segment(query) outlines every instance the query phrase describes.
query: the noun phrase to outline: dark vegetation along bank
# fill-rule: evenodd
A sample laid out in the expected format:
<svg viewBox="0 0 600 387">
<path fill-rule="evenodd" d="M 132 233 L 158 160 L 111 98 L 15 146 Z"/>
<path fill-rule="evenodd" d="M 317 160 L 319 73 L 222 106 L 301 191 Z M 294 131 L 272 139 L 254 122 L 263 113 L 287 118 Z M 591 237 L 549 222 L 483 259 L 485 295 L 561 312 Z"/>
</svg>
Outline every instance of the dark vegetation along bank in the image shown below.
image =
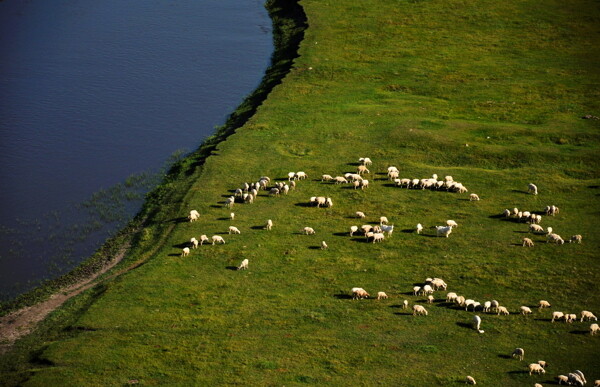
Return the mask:
<svg viewBox="0 0 600 387">
<path fill-rule="evenodd" d="M 597 291 L 600 214 L 599 102 L 600 14 L 598 2 L 527 1 L 419 1 L 329 2 L 306 0 L 300 2 L 306 14 L 287 3 L 267 3 L 273 15 L 277 48 L 272 65 L 257 93 L 270 94 L 266 101 L 254 94 L 200 150 L 174 166 L 162 185 L 152 193 L 132 229 L 131 247 L 117 269 L 144 263 L 71 299 L 2 358 L 2 379 L 4 383 L 34 385 L 300 385 L 455 385 L 470 375 L 480 384 L 516 386 L 554 383 L 554 376 L 582 369 L 589 382 L 599 378 L 598 335 L 590 336 L 590 321 L 580 321 L 582 310 L 600 314 L 600 296 Z M 286 183 L 289 171 L 308 173 L 289 194 L 276 196 L 261 190 L 253 204 L 224 205 L 236 189 L 263 176 Z M 398 166 L 400 178 L 418 179 L 451 176 L 469 189 L 467 193 L 397 187 L 385 174 L 389 166 Z M 543 216 L 540 224 L 567 239 L 582 234 L 582 243 L 548 244 L 544 234 L 532 234 L 523 219 L 501 216 L 503 210 L 516 208 Z M 371 157 L 366 190 L 321 180 L 321 175 L 341 176 L 357 170 L 359 157 Z M 479 302 L 498 300 L 510 315 L 468 310 L 445 300 L 448 291 Z M 378 244 L 360 234 L 349 236 L 350 226 L 378 225 L 380 216 L 387 216 L 395 231 Z M 449 287 L 435 292 L 432 304 L 412 291 L 429 277 L 442 277 Z M 224 245 L 204 244 L 184 258 L 181 250 L 202 235 L 221 235 Z M 383 290 L 390 298 L 352 300 L 351 288 L 362 287 L 373 296 Z M 451 219 L 459 224 L 447 238 L 436 237 L 435 227 Z M 577 314 L 577 322 L 550 322 L 553 310 Z M 543 375 L 529 375 L 527 365 L 542 359 L 549 364 Z M 330 197 L 334 206 L 322 208 L 308 203 L 312 196 Z M 410 307 L 423 304 L 429 315 L 413 317 Z M 523 362 L 509 356 L 516 347 L 526 349 Z M 482 317 L 481 334 L 472 328 L 474 313 Z M 544 210 L 549 205 L 559 206 L 560 213 L 549 217 Z M 201 214 L 195 223 L 185 218 L 193 208 Z M 528 182 L 537 184 L 538 195 L 527 194 Z M 549 300 L 552 308 L 537 309 L 539 300 Z M 233 270 L 245 259 L 249 260 L 248 270 Z M 534 247 L 522 247 L 524 236 L 533 240 Z M 303 227 L 313 227 L 316 235 L 303 235 Z M 228 226 L 236 226 L 242 233 L 230 236 Z M 275 223 L 271 231 L 263 229 L 269 218 Z M 530 307 L 532 314 L 521 315 L 521 306 Z M 414 231 L 418 222 L 425 227 L 420 235 Z M 468 200 L 474 192 L 481 200 Z"/>
</svg>

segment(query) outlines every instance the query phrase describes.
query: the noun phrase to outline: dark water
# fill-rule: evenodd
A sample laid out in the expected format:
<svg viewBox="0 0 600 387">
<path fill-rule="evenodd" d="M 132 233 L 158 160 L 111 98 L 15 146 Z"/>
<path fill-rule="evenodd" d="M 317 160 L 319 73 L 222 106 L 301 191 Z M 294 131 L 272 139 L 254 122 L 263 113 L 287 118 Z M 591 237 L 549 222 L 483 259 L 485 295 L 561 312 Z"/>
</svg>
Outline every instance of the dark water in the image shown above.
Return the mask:
<svg viewBox="0 0 600 387">
<path fill-rule="evenodd" d="M 271 21 L 260 0 L 172 0 L 168 1 L 116 0 L 6 0 L 0 2 L 0 299 L 29 289 L 41 279 L 65 272 L 93 252 L 105 238 L 138 210 L 143 195 L 157 180 L 153 178 L 175 150 L 194 150 L 259 83 L 272 53 Z"/>
</svg>

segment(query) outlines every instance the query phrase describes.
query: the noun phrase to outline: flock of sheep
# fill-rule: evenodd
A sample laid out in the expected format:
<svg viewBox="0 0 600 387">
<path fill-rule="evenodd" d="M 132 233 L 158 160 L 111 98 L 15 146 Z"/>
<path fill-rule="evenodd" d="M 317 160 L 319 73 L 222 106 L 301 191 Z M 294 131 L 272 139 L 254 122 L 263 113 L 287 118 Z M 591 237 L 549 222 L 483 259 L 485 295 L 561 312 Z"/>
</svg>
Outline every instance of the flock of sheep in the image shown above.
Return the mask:
<svg viewBox="0 0 600 387">
<path fill-rule="evenodd" d="M 253 203 L 261 189 L 267 191 L 269 196 L 278 196 L 296 188 L 296 181 L 308 178 L 306 172 L 289 172 L 287 182 L 277 182 L 270 187 L 271 179 L 265 175 L 254 183 L 244 183 L 242 187 L 235 190 L 234 195 L 226 199 L 225 207 L 233 209 L 235 202 Z M 399 170 L 391 165 L 387 171 L 388 177 L 399 187 L 410 189 L 419 189 L 444 190 L 449 192 L 466 193 L 468 189 L 461 183 L 455 182 L 450 175 L 441 180 L 434 174 L 431 178 L 421 179 L 399 178 Z M 502 216 L 518 222 L 529 223 L 529 232 L 538 235 L 546 235 L 546 241 L 564 245 L 564 240 L 549 227 L 545 230 L 540 224 L 542 216 L 529 211 L 520 211 L 515 208 L 503 211 Z M 488 314 L 509 315 L 510 311 L 494 299 L 481 303 L 449 291 L 442 300 L 457 307 Z M 353 184 L 354 188 L 367 189 L 369 182 L 363 176 L 370 173 L 368 166 L 372 164 L 370 158 L 361 158 L 356 173 L 347 173 L 342 176 L 322 175 L 321 181 L 337 184 Z M 386 235 L 391 237 L 395 225 L 388 225 L 388 217 L 380 216 L 378 225 L 365 224 L 360 227 L 351 225 L 350 232 L 351 237 L 360 231 L 367 240 L 374 243 L 383 241 Z M 427 303 L 431 304 L 435 301 L 434 292 L 440 290 L 447 291 L 447 284 L 440 278 L 428 278 L 421 286 L 414 286 L 412 294 L 416 296 L 427 296 Z M 190 254 L 190 248 L 195 249 L 204 243 L 225 244 L 225 240 L 219 235 L 214 235 L 209 239 L 207 235 L 201 235 L 199 241 L 194 237 L 190 239 L 190 247 L 184 247 L 181 255 L 185 257 Z M 583 386 L 586 382 L 582 371 L 575 371 L 566 375 L 559 375 L 556 379 L 560 384 Z M 458 225 L 454 220 L 447 220 L 445 225 L 435 226 L 436 236 L 447 238 Z M 330 197 L 317 196 L 309 198 L 309 204 L 318 207 L 333 207 L 333 201 Z M 562 320 L 568 323 L 577 322 L 577 314 L 554 311 L 551 321 Z M 546 362 L 540 361 L 528 365 L 529 374 L 538 373 L 545 374 Z M 369 294 L 364 288 L 354 287 L 351 291 L 351 298 L 357 300 L 369 298 Z M 429 311 L 422 305 L 413 304 L 411 314 L 427 316 Z M 481 328 L 482 318 L 476 314 L 473 318 L 473 328 L 480 333 L 485 333 Z M 593 320 L 597 321 L 596 315 L 588 311 L 582 311 L 580 322 Z M 560 211 L 558 207 L 552 205 L 545 208 L 544 213 L 548 216 L 556 216 Z M 197 210 L 191 210 L 188 217 L 190 222 L 195 222 L 201 216 Z M 524 357 L 524 350 L 518 347 L 511 355 L 521 361 Z M 532 315 L 531 307 L 523 305 L 519 309 L 519 315 Z M 600 332 L 600 326 L 594 322 L 590 327 L 590 334 L 594 335 Z M 307 226 L 300 231 L 306 235 L 315 235 L 315 229 Z M 533 184 L 528 184 L 528 193 L 538 195 L 538 188 Z M 541 310 L 550 307 L 550 303 L 542 299 L 537 306 Z M 241 270 L 248 269 L 249 260 L 245 258 L 237 268 Z M 234 226 L 229 226 L 228 234 L 241 234 L 240 230 Z M 523 246 L 531 247 L 535 243 L 529 238 L 523 238 Z M 569 241 L 581 243 L 582 235 L 573 235 Z M 388 299 L 388 295 L 381 291 L 377 293 L 377 300 Z M 475 378 L 467 375 L 466 384 L 476 384 Z M 414 230 L 418 235 L 423 231 L 423 227 L 419 222 Z M 269 218 L 264 229 L 269 230 L 273 227 L 273 221 Z M 469 200 L 474 201 L 480 200 L 478 194 L 470 194 Z M 367 216 L 361 211 L 356 211 L 356 217 L 362 219 Z M 405 299 L 402 304 L 403 309 L 408 309 L 409 301 Z M 321 250 L 328 247 L 326 241 L 321 241 Z M 230 215 L 231 220 L 236 219 L 233 211 Z M 600 387 L 600 379 L 594 385 Z"/>
</svg>

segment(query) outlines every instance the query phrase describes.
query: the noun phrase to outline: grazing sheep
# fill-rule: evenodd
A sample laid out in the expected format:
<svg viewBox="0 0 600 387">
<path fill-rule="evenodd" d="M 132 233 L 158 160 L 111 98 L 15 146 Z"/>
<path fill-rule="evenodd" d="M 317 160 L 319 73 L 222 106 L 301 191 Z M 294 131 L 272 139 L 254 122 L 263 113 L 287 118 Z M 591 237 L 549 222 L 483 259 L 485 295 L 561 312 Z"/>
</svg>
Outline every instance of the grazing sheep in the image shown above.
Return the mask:
<svg viewBox="0 0 600 387">
<path fill-rule="evenodd" d="M 534 387 L 542 387 L 544 386 L 538 383 L 536 383 L 535 382 Z"/>
<path fill-rule="evenodd" d="M 393 232 L 394 228 L 394 225 L 389 226 L 385 225 L 381 225 L 380 227 L 382 232 L 384 232 L 388 234 L 388 236 L 391 236 Z"/>
<path fill-rule="evenodd" d="M 186 247 L 182 249 L 182 253 L 181 256 L 184 257 L 188 256 L 190 252 L 190 249 L 187 247 Z"/>
<path fill-rule="evenodd" d="M 564 318 L 566 323 L 572 323 L 572 322 L 577 320 L 577 315 L 575 314 L 565 314 Z"/>
<path fill-rule="evenodd" d="M 469 306 L 475 305 L 476 301 L 472 299 L 468 299 L 464 301 L 465 309 L 465 311 L 467 311 Z"/>
<path fill-rule="evenodd" d="M 522 316 L 523 315 L 531 314 L 532 312 L 530 308 L 526 306 L 521 306 L 520 308 Z"/>
<path fill-rule="evenodd" d="M 504 315 L 508 315 L 510 314 L 506 307 L 502 306 L 499 306 L 497 307 L 498 315 L 502 314 Z"/>
<path fill-rule="evenodd" d="M 579 370 L 576 370 L 572 372 L 579 377 L 583 382 L 584 385 L 585 383 L 586 385 L 587 381 L 583 373 Z"/>
<path fill-rule="evenodd" d="M 545 374 L 545 370 L 544 369 L 540 364 L 536 363 L 530 363 L 528 367 L 529 371 L 529 375 L 532 375 L 533 373 L 540 374 Z"/>
<path fill-rule="evenodd" d="M 345 177 L 339 176 L 337 176 L 333 178 L 334 183 L 337 184 L 343 184 L 341 183 L 347 184 L 348 182 L 348 181 Z"/>
<path fill-rule="evenodd" d="M 447 220 L 446 224 L 448 225 L 446 226 L 457 227 L 458 227 L 457 221 L 456 223 L 454 220 Z"/>
<path fill-rule="evenodd" d="M 585 311 L 585 310 L 581 312 L 581 318 L 580 322 L 582 322 L 587 319 L 588 321 L 591 320 L 598 321 L 597 317 L 591 312 L 589 311 Z"/>
<path fill-rule="evenodd" d="M 269 194 L 271 196 L 279 196 L 280 194 L 280 189 L 276 187 L 274 187 L 270 189 Z"/>
<path fill-rule="evenodd" d="M 467 376 L 466 379 L 466 384 L 476 385 L 477 384 L 475 380 L 472 376 Z"/>
<path fill-rule="evenodd" d="M 600 326 L 596 323 L 594 323 L 590 325 L 590 335 L 594 335 L 599 332 L 600 332 Z"/>
<path fill-rule="evenodd" d="M 580 375 L 574 372 L 575 373 L 569 373 L 568 375 L 568 379 L 567 383 L 568 385 L 579 386 L 583 386 L 585 385 L 585 381 L 582 379 Z"/>
<path fill-rule="evenodd" d="M 569 380 L 567 376 L 563 375 L 559 375 L 555 377 L 555 379 L 558 383 L 559 385 L 564 384 L 568 384 L 568 380 Z"/>
<path fill-rule="evenodd" d="M 446 290 L 447 288 L 447 284 L 440 278 L 434 278 L 430 281 L 435 291 L 436 290 L 440 289 Z"/>
<path fill-rule="evenodd" d="M 448 292 L 446 296 L 446 302 L 454 302 L 457 296 L 457 294 L 453 292 Z"/>
<path fill-rule="evenodd" d="M 420 292 L 421 291 L 421 287 L 419 286 L 414 286 L 413 289 L 413 295 L 418 295 Z"/>
<path fill-rule="evenodd" d="M 540 300 L 539 303 L 539 307 L 540 309 L 545 308 L 547 308 L 551 306 L 551 305 L 548 301 L 544 300 Z"/>
<path fill-rule="evenodd" d="M 423 228 L 423 227 L 419 222 L 416 227 L 416 231 L 418 235 L 419 234 L 422 232 Z"/>
<path fill-rule="evenodd" d="M 403 309 L 407 309 L 409 304 L 409 301 L 408 300 L 404 300 L 403 303 Z"/>
<path fill-rule="evenodd" d="M 505 209 L 502 214 L 502 216 L 506 217 L 510 217 L 511 213 L 511 211 L 507 209 Z"/>
<path fill-rule="evenodd" d="M 545 367 L 546 369 L 548 365 L 546 361 L 540 360 L 539 359 L 538 363 L 541 367 L 545 369 Z"/>
<path fill-rule="evenodd" d="M 227 198 L 225 202 L 225 207 L 229 208 L 233 208 L 235 202 L 235 198 L 233 196 L 228 198 Z"/>
<path fill-rule="evenodd" d="M 552 318 L 551 322 L 555 322 L 553 321 L 558 320 L 565 317 L 564 313 L 559 311 L 554 311 L 552 314 Z"/>
<path fill-rule="evenodd" d="M 538 190 L 536 185 L 532 183 L 529 183 L 528 186 L 528 193 L 530 193 L 534 195 L 536 195 L 538 194 Z"/>
<path fill-rule="evenodd" d="M 496 300 L 492 300 L 491 303 L 491 310 L 492 310 L 496 312 L 497 312 L 499 306 L 499 302 Z"/>
<path fill-rule="evenodd" d="M 239 267 L 238 266 L 238 270 L 246 270 L 248 269 L 248 265 L 249 261 L 248 259 L 244 259 L 241 263 Z"/>
<path fill-rule="evenodd" d="M 354 189 L 356 189 L 360 187 L 361 185 L 361 181 L 355 180 L 357 181 L 353 181 L 352 184 Z"/>
<path fill-rule="evenodd" d="M 430 285 L 427 284 L 423 286 L 422 291 L 423 295 L 432 294 L 433 294 L 434 290 Z"/>
<path fill-rule="evenodd" d="M 234 220 L 235 216 L 235 213 L 231 212 L 230 215 L 230 220 Z"/>
<path fill-rule="evenodd" d="M 532 247 L 534 246 L 534 242 L 529 238 L 524 237 L 522 246 L 525 247 Z"/>
<path fill-rule="evenodd" d="M 196 210 L 191 210 L 189 215 L 188 218 L 190 222 L 193 222 L 197 220 L 200 216 L 199 212 Z"/>
<path fill-rule="evenodd" d="M 354 233 L 358 231 L 358 227 L 356 226 L 351 226 L 350 229 L 350 236 L 352 237 Z"/>
<path fill-rule="evenodd" d="M 193 248 L 196 249 L 198 247 L 199 243 L 199 242 L 196 238 L 192 237 L 190 240 L 190 244 L 191 243 Z"/>
<path fill-rule="evenodd" d="M 328 248 L 328 246 L 325 241 L 322 241 L 321 244 L 321 249 L 323 250 Z"/>
<path fill-rule="evenodd" d="M 366 165 L 372 165 L 372 162 L 370 158 L 368 157 L 364 157 L 366 158 L 360 158 L 359 161 L 361 164 Z"/>
<path fill-rule="evenodd" d="M 361 175 L 365 173 L 370 174 L 370 172 L 366 166 L 364 165 L 359 165 L 357 169 L 357 173 Z"/>
<path fill-rule="evenodd" d="M 328 207 L 333 207 L 333 202 L 331 198 L 327 196 L 325 206 Z"/>
<path fill-rule="evenodd" d="M 241 234 L 240 230 L 238 228 L 234 226 L 230 226 L 228 230 L 228 233 L 231 234 Z"/>
<path fill-rule="evenodd" d="M 316 197 L 314 202 L 318 205 L 316 206 L 319 207 L 322 205 L 325 206 L 327 203 L 327 198 L 323 197 Z M 311 199 L 312 201 L 312 198 Z"/>
<path fill-rule="evenodd" d="M 473 318 L 473 326 L 476 331 L 478 331 L 478 333 L 484 333 L 484 331 L 480 329 L 481 322 L 481 318 L 477 315 L 476 314 Z"/>
<path fill-rule="evenodd" d="M 273 226 L 273 223 L 271 219 L 268 219 L 267 222 L 266 226 L 266 230 L 271 230 Z"/>
<path fill-rule="evenodd" d="M 220 236 L 218 235 L 214 235 L 210 238 L 212 238 L 212 245 L 219 244 L 225 244 L 225 240 Z"/>
<path fill-rule="evenodd" d="M 469 197 L 469 200 L 472 201 L 479 201 L 480 199 L 478 195 L 474 193 L 471 193 Z"/>
<path fill-rule="evenodd" d="M 389 174 L 388 175 L 390 179 L 391 180 L 393 181 L 399 177 L 399 172 L 395 171 L 391 171 L 387 173 Z"/>
<path fill-rule="evenodd" d="M 487 312 L 486 313 L 490 311 L 491 305 L 491 301 L 485 301 L 484 303 L 483 312 Z"/>
<path fill-rule="evenodd" d="M 378 292 L 377 299 L 379 300 L 384 299 L 388 299 L 388 297 L 386 293 L 384 292 Z"/>
<path fill-rule="evenodd" d="M 363 212 L 359 211 L 358 210 L 355 214 L 358 218 L 362 218 L 361 219 L 366 217 L 366 216 Z"/>
<path fill-rule="evenodd" d="M 426 309 L 421 305 L 413 305 L 413 316 L 420 315 L 428 315 L 428 313 Z"/>
<path fill-rule="evenodd" d="M 203 245 L 204 242 L 209 242 L 209 237 L 208 239 L 207 235 L 201 235 L 200 238 L 200 245 Z"/>
<path fill-rule="evenodd" d="M 537 224 L 530 224 L 529 227 L 529 232 L 536 234 L 545 234 L 544 228 L 541 226 Z"/>
<path fill-rule="evenodd" d="M 577 234 L 579 235 L 574 235 L 570 238 L 569 243 L 581 243 L 582 241 L 582 235 L 581 235 Z"/>
<path fill-rule="evenodd" d="M 388 224 L 388 220 L 386 216 L 381 216 L 380 219 L 380 225 Z"/>
<path fill-rule="evenodd" d="M 301 180 L 303 180 L 307 178 L 309 176 L 304 172 L 301 171 L 296 173 L 296 179 Z"/>
<path fill-rule="evenodd" d="M 564 244 L 564 241 L 560 235 L 553 233 L 551 233 L 546 236 L 546 243 L 553 242 L 560 245 Z"/>
<path fill-rule="evenodd" d="M 600 380 L 595 380 L 594 383 L 594 387 L 600 387 Z"/>
<path fill-rule="evenodd" d="M 369 180 L 364 179 L 366 180 L 360 180 L 360 186 L 362 190 L 363 188 L 363 190 L 367 187 L 369 186 Z"/>
<path fill-rule="evenodd" d="M 524 358 L 524 350 L 521 348 L 516 348 L 513 352 L 511 356 L 514 358 L 516 358 L 520 361 L 522 361 Z"/>
<path fill-rule="evenodd" d="M 329 181 L 333 180 L 333 177 L 331 175 L 325 174 L 323 175 L 322 176 L 322 180 L 320 181 Z"/>
<path fill-rule="evenodd" d="M 289 172 L 288 175 L 288 181 L 290 181 L 294 179 L 295 179 L 296 174 L 294 173 L 296 172 Z"/>
<path fill-rule="evenodd" d="M 398 173 L 399 171 L 397 167 L 393 166 L 389 166 L 387 169 L 388 173 L 388 175 L 393 172 Z"/>
<path fill-rule="evenodd" d="M 373 243 L 377 242 L 381 242 L 383 241 L 385 237 L 383 233 L 374 233 L 373 236 Z"/>
<path fill-rule="evenodd" d="M 362 288 L 352 288 L 352 298 L 355 299 L 361 299 L 370 297 L 370 295 Z"/>
<path fill-rule="evenodd" d="M 436 233 L 437 237 L 444 237 L 448 238 L 448 237 L 452 231 L 452 226 L 435 226 L 436 230 Z"/>
<path fill-rule="evenodd" d="M 311 235 L 315 234 L 315 230 L 313 228 L 309 227 L 304 227 L 302 231 L 305 235 Z"/>
<path fill-rule="evenodd" d="M 434 300 L 434 296 L 430 295 L 429 295 L 427 299 L 427 303 L 432 304 Z"/>
</svg>

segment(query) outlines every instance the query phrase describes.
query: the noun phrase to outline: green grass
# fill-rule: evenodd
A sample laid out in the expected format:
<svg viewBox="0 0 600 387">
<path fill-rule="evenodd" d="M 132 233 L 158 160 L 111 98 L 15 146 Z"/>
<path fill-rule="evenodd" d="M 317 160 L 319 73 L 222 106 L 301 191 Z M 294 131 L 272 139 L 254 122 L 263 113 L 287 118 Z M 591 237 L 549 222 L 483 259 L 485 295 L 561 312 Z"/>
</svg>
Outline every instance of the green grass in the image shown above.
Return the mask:
<svg viewBox="0 0 600 387">
<path fill-rule="evenodd" d="M 4 367 L 4 380 L 26 380 L 25 385 L 123 385 L 134 379 L 145 385 L 453 385 L 472 374 L 479 384 L 517 386 L 547 383 L 556 375 L 582 369 L 589 380 L 600 379 L 599 338 L 586 335 L 589 323 L 549 323 L 551 311 L 600 313 L 598 248 L 600 165 L 598 154 L 600 121 L 580 119 L 585 114 L 599 115 L 599 15 L 597 2 L 412 1 L 330 2 L 303 0 L 309 23 L 294 67 L 245 125 L 216 146 L 203 165 L 183 161 L 179 178 L 165 184 L 162 193 L 191 184 L 184 197 L 155 210 L 129 258 L 130 262 L 157 245 L 159 250 L 144 265 L 71 301 L 33 336 L 17 344 L 18 361 Z M 439 302 L 429 308 L 429 317 L 413 317 L 399 307 L 404 299 L 421 304 L 424 298 L 407 295 L 415 284 L 433 276 L 445 278 L 450 290 L 480 301 L 496 299 L 509 308 L 511 316 L 482 315 L 484 335 L 466 326 L 474 315 Z M 583 244 L 549 245 L 539 236 L 533 249 L 518 246 L 528 225 L 493 217 L 509 207 L 539 212 L 552 203 L 562 208 L 560 215 L 542 220 L 565 238 L 582 233 Z M 303 170 L 310 176 L 286 197 L 270 198 L 263 192 L 253 205 L 235 205 L 236 221 L 227 220 L 230 211 L 221 204 L 234 188 L 265 175 L 281 180 L 290 172 Z M 451 175 L 481 197 L 481 202 L 468 202 L 468 194 L 398 189 L 382 176 L 389 164 L 398 166 L 401 177 L 420 178 Z M 344 235 L 351 226 L 366 223 L 350 217 L 357 209 L 365 212 L 370 223 L 385 214 L 396 227 L 393 236 L 380 244 L 363 243 L 361 238 Z M 321 173 L 336 175 L 355 170 L 359 156 L 373 159 L 370 189 L 361 192 L 319 181 Z M 181 245 L 194 236 L 224 233 L 234 223 L 243 234 L 225 237 L 227 245 L 203 247 L 180 259 Z M 191 208 L 202 213 L 198 223 L 178 222 L 164 244 L 154 245 L 172 220 L 185 216 Z M 361 286 L 373 295 L 386 290 L 389 301 L 347 299 L 351 287 Z M 521 305 L 535 305 L 541 298 L 551 301 L 553 308 L 525 317 L 516 314 Z M 434 238 L 431 226 L 442 224 L 448 218 L 460 223 L 449 238 Z M 528 376 L 525 365 L 543 358 L 551 365 L 546 376 Z M 302 206 L 311 196 L 331 196 L 335 206 L 325 209 Z M 504 358 L 517 346 L 525 349 L 525 362 Z M 251 261 L 249 271 L 230 271 L 246 257 Z M 540 192 L 536 197 L 525 193 L 528 182 L 536 182 Z M 426 226 L 425 235 L 406 232 L 419 222 Z M 315 227 L 316 236 L 300 235 L 303 226 Z M 260 229 L 269 218 L 276 224 L 271 232 Z M 317 249 L 322 239 L 330 245 L 327 251 Z"/>
</svg>

